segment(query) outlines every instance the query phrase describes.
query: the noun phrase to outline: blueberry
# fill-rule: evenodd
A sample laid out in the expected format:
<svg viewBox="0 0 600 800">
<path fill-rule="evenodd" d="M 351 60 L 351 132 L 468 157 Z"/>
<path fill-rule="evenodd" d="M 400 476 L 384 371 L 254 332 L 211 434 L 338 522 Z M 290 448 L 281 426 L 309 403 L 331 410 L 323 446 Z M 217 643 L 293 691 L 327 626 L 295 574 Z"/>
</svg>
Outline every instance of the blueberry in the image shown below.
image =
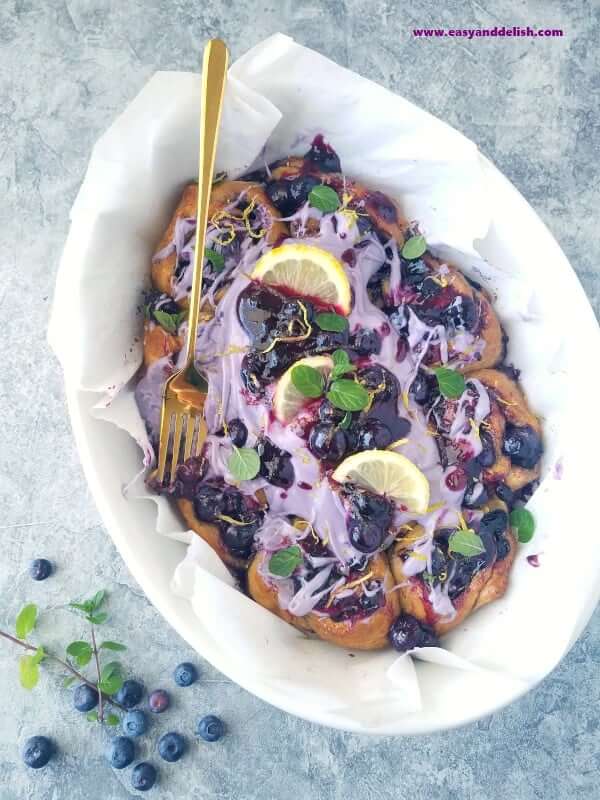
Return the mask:
<svg viewBox="0 0 600 800">
<path fill-rule="evenodd" d="M 167 314 L 177 314 L 181 312 L 181 309 L 175 300 L 172 299 L 169 295 L 157 292 L 151 292 L 146 296 L 145 301 L 148 316 L 155 322 L 160 324 L 159 320 L 156 318 L 155 313 L 158 310 Z M 183 264 L 181 271 L 182 273 L 187 264 Z"/>
<path fill-rule="evenodd" d="M 113 768 L 118 769 L 122 769 L 128 766 L 133 762 L 135 755 L 135 746 L 131 739 L 124 736 L 120 736 L 113 739 L 110 743 L 106 752 L 107 758 Z"/>
<path fill-rule="evenodd" d="M 489 496 L 485 486 L 481 481 L 470 478 L 467 484 L 463 498 L 463 505 L 467 508 L 478 508 L 489 500 Z"/>
<path fill-rule="evenodd" d="M 159 689 L 154 691 L 149 695 L 148 702 L 149 708 L 151 712 L 156 714 L 164 712 L 170 706 L 170 701 L 168 693 L 164 690 Z"/>
<path fill-rule="evenodd" d="M 311 191 L 314 187 L 321 184 L 321 181 L 315 177 L 307 175 L 303 175 L 289 181 L 288 192 L 294 212 L 306 202 Z"/>
<path fill-rule="evenodd" d="M 426 405 L 430 403 L 436 390 L 436 381 L 435 376 L 428 374 L 421 370 L 419 370 L 416 375 L 410 388 L 409 393 L 417 404 L 422 405 Z"/>
<path fill-rule="evenodd" d="M 177 685 L 181 687 L 187 687 L 198 681 L 198 672 L 194 664 L 187 662 L 183 662 L 176 667 L 173 676 L 174 680 Z"/>
<path fill-rule="evenodd" d="M 238 303 L 238 316 L 241 324 L 248 335 L 254 347 L 262 349 L 271 342 L 273 332 L 277 326 L 278 316 L 284 301 L 282 296 L 265 287 L 254 284 L 250 284 L 240 295 Z"/>
<path fill-rule="evenodd" d="M 418 290 L 429 273 L 429 269 L 425 263 L 421 260 L 407 261 L 402 258 L 402 281 L 404 285 Z"/>
<path fill-rule="evenodd" d="M 398 222 L 397 209 L 390 199 L 384 194 L 378 191 L 375 191 L 370 193 L 369 197 L 367 199 L 367 208 L 370 209 L 384 221 L 390 224 L 394 224 Z"/>
<path fill-rule="evenodd" d="M 389 527 L 392 519 L 393 509 L 393 504 L 384 497 L 352 486 L 347 494 L 354 511 L 360 516 L 371 521 L 377 522 L 381 527 L 385 528 Z"/>
<path fill-rule="evenodd" d="M 349 342 L 349 335 L 348 330 L 340 332 L 331 332 L 319 330 L 311 341 L 309 346 L 310 352 L 319 354 L 328 352 L 347 347 Z"/>
<path fill-rule="evenodd" d="M 115 700 L 127 709 L 131 709 L 139 703 L 143 694 L 143 685 L 137 681 L 129 679 L 124 682 L 122 686 L 115 695 Z"/>
<path fill-rule="evenodd" d="M 322 134 L 318 134 L 313 139 L 310 150 L 304 156 L 305 159 L 314 163 L 324 172 L 341 172 L 341 164 L 338 156 L 332 147 L 325 142 Z"/>
<path fill-rule="evenodd" d="M 125 714 L 122 720 L 122 728 L 124 733 L 129 736 L 135 737 L 140 736 L 146 732 L 147 728 L 147 719 L 145 713 L 140 710 L 131 710 Z"/>
<path fill-rule="evenodd" d="M 388 426 L 376 418 L 371 419 L 367 419 L 365 423 L 360 427 L 358 437 L 358 445 L 360 450 L 379 449 L 385 449 L 392 443 L 393 439 L 392 434 Z"/>
<path fill-rule="evenodd" d="M 492 466 L 496 460 L 496 455 L 494 442 L 490 434 L 484 431 L 480 431 L 480 436 L 482 447 L 482 449 L 476 459 L 483 468 L 488 468 Z"/>
<path fill-rule="evenodd" d="M 348 525 L 348 532 L 350 541 L 353 547 L 360 552 L 365 553 L 373 553 L 381 547 L 386 531 L 375 522 L 365 519 L 361 517 L 352 515 L 349 520 Z"/>
<path fill-rule="evenodd" d="M 397 399 L 398 393 L 398 384 L 396 378 L 386 369 L 378 365 L 374 365 L 363 368 L 357 372 L 357 376 L 360 383 L 366 388 L 374 393 L 375 400 L 379 402 L 381 401 Z"/>
<path fill-rule="evenodd" d="M 401 614 L 392 625 L 389 632 L 389 638 L 390 642 L 395 649 L 400 652 L 406 652 L 418 647 L 434 647 L 439 646 L 439 640 L 432 628 L 422 623 L 414 617 L 408 614 Z"/>
<path fill-rule="evenodd" d="M 175 497 L 185 498 L 189 500 L 193 499 L 199 483 L 205 475 L 208 465 L 206 459 L 199 457 L 191 457 L 177 467 L 176 476 L 174 483 L 172 492 Z"/>
<path fill-rule="evenodd" d="M 478 309 L 474 301 L 470 298 L 457 295 L 447 308 L 443 312 L 442 318 L 445 324 L 449 327 L 459 331 L 473 331 L 477 326 L 479 318 Z"/>
<path fill-rule="evenodd" d="M 198 519 L 204 522 L 214 522 L 220 506 L 223 494 L 222 489 L 208 484 L 201 484 L 196 490 L 193 501 L 194 511 Z"/>
<path fill-rule="evenodd" d="M 160 756 L 166 761 L 171 763 L 179 760 L 185 752 L 186 746 L 186 741 L 183 736 L 175 732 L 169 732 L 160 737 L 157 747 Z"/>
<path fill-rule="evenodd" d="M 346 412 L 333 406 L 328 400 L 323 400 L 319 407 L 318 414 L 319 418 L 322 422 L 337 423 L 341 422 L 345 416 Z"/>
<path fill-rule="evenodd" d="M 131 783 L 133 788 L 139 791 L 147 791 L 153 787 L 156 781 L 157 775 L 156 768 L 151 764 L 147 762 L 140 762 L 133 768 L 131 776 Z"/>
<path fill-rule="evenodd" d="M 442 288 L 438 282 L 431 277 L 425 277 L 419 289 L 422 298 L 426 300 L 434 298 L 442 292 Z"/>
<path fill-rule="evenodd" d="M 31 562 L 29 568 L 30 576 L 37 581 L 43 581 L 51 575 L 53 570 L 51 562 L 46 559 L 42 558 L 40 559 L 36 559 Z"/>
<path fill-rule="evenodd" d="M 379 333 L 373 329 L 362 328 L 354 334 L 352 338 L 352 346 L 355 351 L 361 355 L 366 356 L 379 353 L 381 349 L 381 337 Z"/>
<path fill-rule="evenodd" d="M 261 460 L 260 475 L 273 485 L 284 489 L 289 488 L 293 485 L 295 477 L 294 468 L 291 459 L 291 454 L 279 448 L 264 436 L 257 444 L 257 450 Z"/>
<path fill-rule="evenodd" d="M 496 493 L 497 497 L 501 500 L 507 505 L 510 510 L 515 503 L 516 496 L 514 491 L 510 489 L 507 485 L 503 483 L 499 483 L 495 488 Z"/>
<path fill-rule="evenodd" d="M 532 469 L 538 462 L 542 454 L 543 448 L 540 436 L 531 426 L 516 426 L 508 424 L 505 430 L 505 434 L 503 444 L 503 452 L 510 457 L 512 463 L 526 469 Z"/>
<path fill-rule="evenodd" d="M 308 441 L 308 447 L 315 457 L 321 460 L 333 462 L 338 462 L 343 458 L 347 447 L 347 442 L 345 432 L 331 424 L 324 422 L 319 422 L 311 430 Z"/>
<path fill-rule="evenodd" d="M 497 540 L 497 560 L 501 560 L 505 558 L 509 554 L 510 550 L 510 544 L 508 540 L 505 536 L 500 536 Z"/>
<path fill-rule="evenodd" d="M 44 767 L 48 762 L 54 753 L 55 748 L 52 741 L 43 736 L 34 736 L 26 740 L 22 752 L 22 758 L 25 764 L 29 767 L 36 769 Z"/>
<path fill-rule="evenodd" d="M 498 537 L 504 534 L 508 527 L 508 516 L 504 510 L 500 509 L 496 509 L 484 514 L 480 522 L 479 529 L 480 534 L 486 532 Z"/>
<path fill-rule="evenodd" d="M 75 689 L 73 697 L 74 707 L 81 712 L 86 712 L 92 710 L 98 704 L 99 696 L 96 689 L 86 684 L 81 684 Z"/>
<path fill-rule="evenodd" d="M 207 715 L 199 720 L 197 728 L 197 735 L 208 742 L 214 742 L 220 739 L 225 734 L 225 726 L 221 719 L 214 715 Z"/>
<path fill-rule="evenodd" d="M 263 515 L 255 512 L 246 512 L 237 515 L 236 519 L 245 524 L 238 525 L 223 523 L 220 526 L 220 533 L 222 542 L 230 553 L 234 556 L 244 559 L 248 558 L 251 554 L 254 543 L 255 536 L 262 524 Z"/>
</svg>

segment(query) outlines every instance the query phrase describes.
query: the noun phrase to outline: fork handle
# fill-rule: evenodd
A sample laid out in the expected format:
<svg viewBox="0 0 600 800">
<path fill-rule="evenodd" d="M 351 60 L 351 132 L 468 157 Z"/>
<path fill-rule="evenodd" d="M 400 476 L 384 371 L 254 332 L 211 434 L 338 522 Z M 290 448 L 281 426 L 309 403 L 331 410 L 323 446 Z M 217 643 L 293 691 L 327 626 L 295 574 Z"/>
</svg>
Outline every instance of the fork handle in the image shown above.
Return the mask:
<svg viewBox="0 0 600 800">
<path fill-rule="evenodd" d="M 228 63 L 228 52 L 224 42 L 218 39 L 212 39 L 206 44 L 203 55 L 201 109 L 200 114 L 200 138 L 197 215 L 196 222 L 196 243 L 194 257 L 194 266 L 190 299 L 186 348 L 186 368 L 194 364 L 195 347 L 201 300 L 202 278 L 204 259 L 204 246 L 217 143 Z"/>
</svg>

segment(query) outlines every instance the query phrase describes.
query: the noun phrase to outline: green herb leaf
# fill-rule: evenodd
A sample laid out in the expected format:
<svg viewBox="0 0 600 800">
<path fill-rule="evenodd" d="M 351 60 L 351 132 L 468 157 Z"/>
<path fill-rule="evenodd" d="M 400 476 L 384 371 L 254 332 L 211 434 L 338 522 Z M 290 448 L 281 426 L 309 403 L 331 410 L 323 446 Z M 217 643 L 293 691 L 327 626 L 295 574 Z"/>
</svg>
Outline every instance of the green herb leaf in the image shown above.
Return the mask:
<svg viewBox="0 0 600 800">
<path fill-rule="evenodd" d="M 344 332 L 348 327 L 348 321 L 346 317 L 333 312 L 322 312 L 316 315 L 315 320 L 316 323 L 322 330 L 332 332 Z"/>
<path fill-rule="evenodd" d="M 102 667 L 101 674 L 101 679 L 104 680 L 111 678 L 116 675 L 122 675 L 122 667 L 120 662 L 114 661 L 108 663 Z"/>
<path fill-rule="evenodd" d="M 92 606 L 92 610 L 98 610 L 103 604 L 106 598 L 107 594 L 105 590 L 99 590 L 90 600 Z"/>
<path fill-rule="evenodd" d="M 485 552 L 485 548 L 479 535 L 470 529 L 466 530 L 460 529 L 451 534 L 448 540 L 448 551 L 454 553 L 465 556 L 473 556 Z"/>
<path fill-rule="evenodd" d="M 521 543 L 527 543 L 532 539 L 535 529 L 535 520 L 530 511 L 522 507 L 518 507 L 513 509 L 510 515 L 510 522 L 512 527 L 515 531 L 517 539 Z"/>
<path fill-rule="evenodd" d="M 73 602 L 69 603 L 69 607 L 76 610 L 79 610 L 86 613 L 90 613 L 92 609 L 90 601 L 87 601 L 83 603 L 79 603 Z"/>
<path fill-rule="evenodd" d="M 39 646 L 36 651 L 31 657 L 35 664 L 39 664 L 46 656 L 43 646 Z"/>
<path fill-rule="evenodd" d="M 123 651 L 127 649 L 125 645 L 116 642 L 110 641 L 103 641 L 99 646 L 100 649 L 105 649 L 113 651 Z"/>
<path fill-rule="evenodd" d="M 401 253 L 402 257 L 409 260 L 418 259 L 425 253 L 427 246 L 424 236 L 420 235 L 416 235 L 408 239 L 404 244 Z"/>
<path fill-rule="evenodd" d="M 331 187 L 322 184 L 314 187 L 310 192 L 308 196 L 309 205 L 325 213 L 331 213 L 336 211 L 341 205 L 339 196 Z"/>
<path fill-rule="evenodd" d="M 278 551 L 271 556 L 268 566 L 269 572 L 273 575 L 285 578 L 290 577 L 296 568 L 302 563 L 303 559 L 301 548 L 297 545 L 294 545 Z"/>
<path fill-rule="evenodd" d="M 120 720 L 120 718 L 115 714 L 111 713 L 110 712 L 106 718 L 106 721 L 107 725 L 111 726 L 115 726 L 119 724 Z"/>
<path fill-rule="evenodd" d="M 34 604 L 28 604 L 22 608 L 17 617 L 15 626 L 16 634 L 19 639 L 25 639 L 26 637 L 35 627 L 37 619 L 37 606 Z"/>
<path fill-rule="evenodd" d="M 90 710 L 86 715 L 86 719 L 89 721 L 97 721 L 98 719 L 98 711 L 96 710 Z"/>
<path fill-rule="evenodd" d="M 172 314 L 163 311 L 159 309 L 153 311 L 153 316 L 163 329 L 172 335 L 176 335 L 178 328 L 182 321 L 186 318 L 187 312 L 183 311 L 178 313 Z"/>
<path fill-rule="evenodd" d="M 35 656 L 22 656 L 19 660 L 19 668 L 20 682 L 22 687 L 28 690 L 34 689 L 39 679 L 39 667 L 38 662 L 35 661 Z"/>
<path fill-rule="evenodd" d="M 297 390 L 303 395 L 310 398 L 318 398 L 323 394 L 325 382 L 323 376 L 320 371 L 310 366 L 300 364 L 292 368 L 291 377 L 292 383 Z"/>
<path fill-rule="evenodd" d="M 66 677 L 65 677 L 62 683 L 63 687 L 67 688 L 72 685 L 75 681 L 76 680 L 75 676 L 68 676 Z"/>
<path fill-rule="evenodd" d="M 220 272 L 224 269 L 225 265 L 225 260 L 223 255 L 215 250 L 210 248 L 205 248 L 204 255 L 205 259 L 209 261 L 215 271 L 216 272 Z"/>
<path fill-rule="evenodd" d="M 124 682 L 121 676 L 116 675 L 108 679 L 100 681 L 98 685 L 99 690 L 104 694 L 108 695 L 112 695 L 116 693 L 122 686 Z"/>
<path fill-rule="evenodd" d="M 443 396 L 450 399 L 455 399 L 460 397 L 466 389 L 466 384 L 463 375 L 455 370 L 444 367 L 438 367 L 433 370 L 437 380 L 439 389 Z"/>
<path fill-rule="evenodd" d="M 360 411 L 368 405 L 370 396 L 367 390 L 361 385 L 352 380 L 342 378 L 334 381 L 326 395 L 328 400 L 336 407 L 345 411 Z"/>
<path fill-rule="evenodd" d="M 356 368 L 350 361 L 346 351 L 338 349 L 332 355 L 334 365 L 330 378 L 335 379 L 343 375 L 356 370 Z"/>
<path fill-rule="evenodd" d="M 349 428 L 352 421 L 352 412 L 347 411 L 344 416 L 340 423 L 339 422 L 338 427 L 344 430 Z"/>
<path fill-rule="evenodd" d="M 86 641 L 75 641 L 70 643 L 66 649 L 67 654 L 73 658 L 79 666 L 84 666 L 89 663 L 92 657 L 92 647 Z"/>
<path fill-rule="evenodd" d="M 102 612 L 97 614 L 93 614 L 88 617 L 88 620 L 93 624 L 99 625 L 105 623 L 108 618 L 108 613 Z"/>
<path fill-rule="evenodd" d="M 253 479 L 258 474 L 260 467 L 260 458 L 256 450 L 249 448 L 241 448 L 235 447 L 227 462 L 228 469 L 235 479 L 241 481 Z"/>
</svg>

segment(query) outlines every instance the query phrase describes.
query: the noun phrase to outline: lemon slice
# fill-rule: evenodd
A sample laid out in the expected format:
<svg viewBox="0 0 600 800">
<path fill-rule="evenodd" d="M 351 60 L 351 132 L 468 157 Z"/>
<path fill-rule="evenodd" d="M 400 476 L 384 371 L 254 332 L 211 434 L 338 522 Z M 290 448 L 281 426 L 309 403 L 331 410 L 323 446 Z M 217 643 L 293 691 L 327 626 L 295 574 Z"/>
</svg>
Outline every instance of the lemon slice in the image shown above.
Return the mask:
<svg viewBox="0 0 600 800">
<path fill-rule="evenodd" d="M 294 418 L 303 406 L 310 402 L 310 398 L 308 398 L 297 390 L 292 381 L 291 374 L 295 368 L 302 365 L 311 367 L 317 370 L 324 376 L 330 372 L 333 366 L 333 360 L 328 356 L 313 356 L 302 359 L 295 363 L 282 375 L 277 384 L 273 399 L 273 405 L 275 416 L 280 422 L 287 424 Z"/>
<path fill-rule="evenodd" d="M 369 450 L 349 456 L 333 471 L 333 479 L 340 483 L 350 482 L 375 493 L 383 495 L 406 507 L 409 511 L 419 514 L 424 514 L 429 506 L 430 487 L 426 477 L 416 465 L 404 456 L 396 452 L 379 450 Z"/>
<path fill-rule="evenodd" d="M 262 283 L 288 290 L 297 296 L 314 298 L 326 305 L 331 305 L 340 313 L 346 315 L 350 313 L 351 305 L 351 294 L 350 283 L 340 262 L 330 253 L 320 248 L 300 243 L 291 243 L 272 249 L 259 259 L 252 274 L 252 278 Z"/>
</svg>

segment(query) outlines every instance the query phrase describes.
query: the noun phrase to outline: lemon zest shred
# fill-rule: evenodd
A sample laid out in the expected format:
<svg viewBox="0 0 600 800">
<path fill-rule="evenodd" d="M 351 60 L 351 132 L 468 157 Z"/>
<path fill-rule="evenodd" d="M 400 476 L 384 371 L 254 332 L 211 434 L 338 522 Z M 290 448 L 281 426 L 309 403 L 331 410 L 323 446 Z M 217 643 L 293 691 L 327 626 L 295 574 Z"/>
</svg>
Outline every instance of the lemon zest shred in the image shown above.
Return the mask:
<svg viewBox="0 0 600 800">
<path fill-rule="evenodd" d="M 435 512 L 435 511 L 439 510 L 445 506 L 445 504 L 442 500 L 438 502 L 433 504 L 428 507 L 425 513 L 428 514 Z"/>
<path fill-rule="evenodd" d="M 218 514 L 216 515 L 218 519 L 233 525 L 236 526 L 245 526 L 253 524 L 252 522 L 244 522 L 235 519 L 227 515 Z"/>
<path fill-rule="evenodd" d="M 409 408 L 409 404 L 408 393 L 407 389 L 402 392 L 402 400 L 404 407 L 408 410 Z"/>
<path fill-rule="evenodd" d="M 421 561 L 427 561 L 427 557 L 423 554 L 413 550 L 414 551 L 410 551 L 409 556 L 410 557 L 414 558 Z"/>
<path fill-rule="evenodd" d="M 473 419 L 469 417 L 469 422 L 474 433 L 477 439 L 480 440 L 479 424 Z"/>
<path fill-rule="evenodd" d="M 468 527 L 464 518 L 463 514 L 459 511 L 456 511 L 459 520 L 460 528 L 463 530 L 468 530 Z"/>
<path fill-rule="evenodd" d="M 402 438 L 393 442 L 385 449 L 390 450 L 391 450 L 399 446 L 406 444 L 409 440 L 408 438 Z"/>
</svg>

